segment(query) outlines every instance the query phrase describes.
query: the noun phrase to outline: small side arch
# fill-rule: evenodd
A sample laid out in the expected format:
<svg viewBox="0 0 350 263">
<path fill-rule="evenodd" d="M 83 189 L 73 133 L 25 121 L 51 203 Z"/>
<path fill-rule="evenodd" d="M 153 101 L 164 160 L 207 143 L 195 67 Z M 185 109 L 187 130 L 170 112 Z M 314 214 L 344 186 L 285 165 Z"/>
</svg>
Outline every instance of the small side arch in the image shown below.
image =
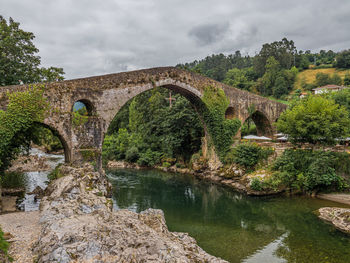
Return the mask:
<svg viewBox="0 0 350 263">
<path fill-rule="evenodd" d="M 274 134 L 273 128 L 271 122 L 265 114 L 261 111 L 257 110 L 249 117 L 243 122 L 245 122 L 250 118 L 254 123 L 256 127 L 256 131 L 258 136 L 265 136 L 271 138 L 275 135 Z"/>
<path fill-rule="evenodd" d="M 230 106 L 226 109 L 225 115 L 225 119 L 234 119 L 236 117 L 236 113 L 234 108 Z"/>
</svg>

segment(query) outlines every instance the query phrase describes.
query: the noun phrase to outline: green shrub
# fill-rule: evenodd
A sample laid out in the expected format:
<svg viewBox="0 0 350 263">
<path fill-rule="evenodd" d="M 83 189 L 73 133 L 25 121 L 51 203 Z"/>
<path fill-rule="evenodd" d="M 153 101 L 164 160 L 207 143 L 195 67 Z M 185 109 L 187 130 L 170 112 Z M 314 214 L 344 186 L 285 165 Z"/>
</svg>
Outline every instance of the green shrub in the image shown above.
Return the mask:
<svg viewBox="0 0 350 263">
<path fill-rule="evenodd" d="M 150 150 L 152 149 L 147 149 L 147 151 L 145 152 L 140 154 L 140 158 L 138 159 L 137 164 L 141 166 L 147 166 L 151 167 L 157 165 L 155 164 L 159 164 L 162 156 L 162 153 L 154 151 Z"/>
<path fill-rule="evenodd" d="M 26 178 L 24 174 L 23 173 L 13 172 L 5 172 L 3 176 L 1 178 L 1 186 L 4 188 L 24 188 L 26 184 Z"/>
<path fill-rule="evenodd" d="M 163 167 L 167 168 L 171 166 L 172 165 L 168 162 L 163 162 L 162 164 L 162 168 Z"/>
<path fill-rule="evenodd" d="M 345 153 L 340 153 L 328 151 L 317 151 L 297 149 L 299 150 L 288 149 L 274 162 L 272 169 L 277 172 L 275 176 L 281 180 L 285 185 L 293 189 L 297 189 L 305 191 L 309 191 L 327 189 L 340 189 L 347 187 L 346 182 L 342 176 L 344 173 L 349 171 L 350 163 L 349 154 Z"/>
<path fill-rule="evenodd" d="M 185 165 L 181 163 L 176 163 L 175 166 L 176 164 L 176 168 L 185 168 Z"/>
<path fill-rule="evenodd" d="M 126 161 L 131 162 L 136 162 L 139 158 L 139 152 L 137 147 L 133 146 L 127 150 L 125 156 Z"/>
<path fill-rule="evenodd" d="M 8 255 L 8 250 L 9 246 L 8 242 L 4 239 L 4 234 L 1 228 L 0 229 L 0 259 L 1 257 L 2 259 L 1 254 L 6 258 L 7 257 L 11 262 L 12 260 Z"/>
<path fill-rule="evenodd" d="M 60 167 L 63 165 L 61 164 L 60 164 L 56 166 L 54 170 L 53 170 L 48 174 L 48 178 L 49 182 L 62 177 L 65 175 L 60 171 Z"/>
<path fill-rule="evenodd" d="M 253 178 L 251 182 L 251 186 L 250 184 L 251 189 L 255 190 L 256 191 L 262 191 L 263 189 L 261 181 L 257 178 Z"/>
<path fill-rule="evenodd" d="M 225 162 L 227 164 L 235 163 L 249 170 L 254 170 L 255 166 L 260 162 L 267 159 L 273 152 L 273 149 L 269 148 L 263 148 L 254 143 L 247 142 L 249 143 L 244 143 L 239 145 L 233 149 L 226 155 Z"/>
</svg>

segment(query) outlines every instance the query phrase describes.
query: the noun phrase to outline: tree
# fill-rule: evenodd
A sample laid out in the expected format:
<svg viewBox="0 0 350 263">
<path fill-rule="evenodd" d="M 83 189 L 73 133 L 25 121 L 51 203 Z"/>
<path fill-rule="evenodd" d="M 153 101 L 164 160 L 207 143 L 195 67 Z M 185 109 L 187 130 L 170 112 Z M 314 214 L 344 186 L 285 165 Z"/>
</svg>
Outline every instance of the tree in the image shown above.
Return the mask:
<svg viewBox="0 0 350 263">
<path fill-rule="evenodd" d="M 345 76 L 343 81 L 345 86 L 350 86 L 350 75 L 348 71 L 345 75 Z"/>
<path fill-rule="evenodd" d="M 342 80 L 340 76 L 338 74 L 334 73 L 333 76 L 329 76 L 331 75 L 324 73 L 320 72 L 316 74 L 315 86 L 319 87 L 331 84 L 337 85 L 341 85 L 342 84 Z"/>
<path fill-rule="evenodd" d="M 234 87 L 245 90 L 249 90 L 250 85 L 251 87 L 251 81 L 250 83 L 245 75 L 244 71 L 237 68 L 232 68 L 234 69 L 231 69 L 226 73 L 225 78 L 223 82 Z"/>
<path fill-rule="evenodd" d="M 0 110 L 0 175 L 3 175 L 4 171 L 10 166 L 12 160 L 16 158 L 22 151 L 24 149 L 29 149 L 33 134 L 34 123 L 42 121 L 46 113 L 48 104 L 43 96 L 44 91 L 42 87 L 33 87 L 27 91 L 8 94 L 9 99 L 9 103 L 6 111 Z"/>
<path fill-rule="evenodd" d="M 277 123 L 277 127 L 279 131 L 288 135 L 289 140 L 295 143 L 309 143 L 314 144 L 319 143 L 329 145 L 335 144 L 337 138 L 341 138 L 347 136 L 349 133 L 350 123 L 349 114 L 345 107 L 336 104 L 334 100 L 319 96 L 308 96 L 308 97 L 295 103 L 281 115 Z"/>
<path fill-rule="evenodd" d="M 262 86 L 260 91 L 262 95 L 272 95 L 272 89 L 275 83 L 275 81 L 280 71 L 280 65 L 278 61 L 272 56 L 270 56 L 267 61 L 266 64 L 266 69 L 265 73 L 262 78 Z"/>
<path fill-rule="evenodd" d="M 269 43 L 264 44 L 261 50 L 258 55 L 254 59 L 254 68 L 260 77 L 265 74 L 267 62 L 271 56 L 275 58 L 283 69 L 290 69 L 293 65 L 294 61 L 294 57 L 296 54 L 296 48 L 293 41 L 290 41 L 284 38 L 280 41 L 276 41 L 269 44 Z"/>
<path fill-rule="evenodd" d="M 41 61 L 40 57 L 36 55 L 39 51 L 32 42 L 35 37 L 33 33 L 25 31 L 19 28 L 19 23 L 10 18 L 8 23 L 1 15 L 0 18 L 0 86 L 20 84 L 21 80 L 24 83 L 36 83 L 42 81 L 50 81 L 63 78 L 62 76 L 64 73 L 62 68 L 56 68 L 52 67 L 48 69 L 43 68 L 39 68 Z"/>
<path fill-rule="evenodd" d="M 339 68 L 350 68 L 350 48 L 349 50 L 345 50 L 339 53 L 338 54 L 336 57 L 336 67 Z"/>
</svg>

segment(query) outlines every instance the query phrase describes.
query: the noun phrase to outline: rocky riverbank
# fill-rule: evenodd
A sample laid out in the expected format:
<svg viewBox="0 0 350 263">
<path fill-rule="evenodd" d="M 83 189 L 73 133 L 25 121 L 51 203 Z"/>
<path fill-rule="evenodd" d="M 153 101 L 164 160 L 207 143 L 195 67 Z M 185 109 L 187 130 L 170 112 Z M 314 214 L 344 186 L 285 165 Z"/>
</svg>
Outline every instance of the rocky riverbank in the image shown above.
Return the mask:
<svg viewBox="0 0 350 263">
<path fill-rule="evenodd" d="M 324 221 L 330 223 L 336 228 L 341 231 L 347 234 L 350 234 L 350 209 L 346 208 L 329 207 L 319 208 L 318 213 L 319 213 L 318 217 Z"/>
<path fill-rule="evenodd" d="M 179 168 L 174 165 L 169 167 L 156 166 L 153 168 L 168 172 L 170 172 L 186 174 L 190 174 L 200 179 L 212 182 L 216 184 L 225 186 L 234 189 L 234 190 L 245 194 L 254 196 L 273 195 L 279 194 L 284 191 L 284 189 L 264 191 L 257 191 L 251 188 L 251 183 L 254 177 L 261 178 L 267 176 L 264 170 L 259 171 L 253 174 L 255 175 L 246 174 L 244 170 L 232 164 L 230 167 L 220 167 L 217 169 L 210 169 L 208 166 L 196 164 L 193 164 L 193 169 L 185 168 Z M 148 169 L 145 167 L 141 167 L 136 164 L 123 161 L 109 161 L 107 165 L 107 169 Z"/>
<path fill-rule="evenodd" d="M 139 214 L 126 210 L 112 211 L 112 200 L 106 197 L 110 189 L 110 185 L 104 175 L 94 171 L 91 165 L 86 164 L 83 168 L 75 168 L 67 166 L 62 166 L 59 171 L 64 176 L 51 183 L 46 190 L 46 196 L 42 199 L 40 207 L 40 216 L 41 232 L 34 249 L 36 256 L 36 262 L 165 262 L 227 262 L 208 254 L 198 246 L 193 238 L 184 233 L 169 232 L 165 223 L 163 212 L 159 210 L 149 209 Z"/>
</svg>

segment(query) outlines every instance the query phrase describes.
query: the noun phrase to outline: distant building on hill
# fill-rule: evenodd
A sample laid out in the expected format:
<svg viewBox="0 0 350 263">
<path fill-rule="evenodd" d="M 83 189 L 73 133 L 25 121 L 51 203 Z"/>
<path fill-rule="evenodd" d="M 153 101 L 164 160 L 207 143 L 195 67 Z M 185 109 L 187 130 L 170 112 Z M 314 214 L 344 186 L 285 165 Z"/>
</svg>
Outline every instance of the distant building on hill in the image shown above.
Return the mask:
<svg viewBox="0 0 350 263">
<path fill-rule="evenodd" d="M 314 94 L 319 94 L 327 92 L 336 92 L 344 89 L 348 89 L 350 87 L 335 85 L 330 84 L 332 85 L 327 85 L 313 89 L 312 90 Z"/>
</svg>

